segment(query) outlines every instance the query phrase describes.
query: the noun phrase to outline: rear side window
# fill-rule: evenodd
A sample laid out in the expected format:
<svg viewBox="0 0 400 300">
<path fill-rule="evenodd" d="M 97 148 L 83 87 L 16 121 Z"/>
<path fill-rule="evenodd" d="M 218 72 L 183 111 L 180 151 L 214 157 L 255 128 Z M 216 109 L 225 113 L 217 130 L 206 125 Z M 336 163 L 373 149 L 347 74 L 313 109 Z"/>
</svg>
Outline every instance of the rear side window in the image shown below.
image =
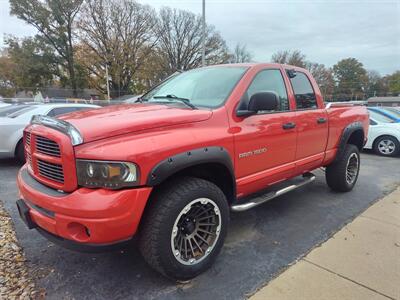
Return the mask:
<svg viewBox="0 0 400 300">
<path fill-rule="evenodd" d="M 293 78 L 290 78 L 291 83 L 295 96 L 297 109 L 317 109 L 317 103 L 315 94 L 311 84 L 307 76 L 303 73 L 297 71 L 297 75 Z"/>
<path fill-rule="evenodd" d="M 281 70 L 271 69 L 269 70 L 264 70 L 260 72 L 255 76 L 246 93 L 244 97 L 243 101 L 248 103 L 249 100 L 255 93 L 271 91 L 277 93 L 279 97 L 279 104 L 277 111 L 289 111 L 289 102 L 285 85 L 282 75 L 280 71 Z"/>
</svg>

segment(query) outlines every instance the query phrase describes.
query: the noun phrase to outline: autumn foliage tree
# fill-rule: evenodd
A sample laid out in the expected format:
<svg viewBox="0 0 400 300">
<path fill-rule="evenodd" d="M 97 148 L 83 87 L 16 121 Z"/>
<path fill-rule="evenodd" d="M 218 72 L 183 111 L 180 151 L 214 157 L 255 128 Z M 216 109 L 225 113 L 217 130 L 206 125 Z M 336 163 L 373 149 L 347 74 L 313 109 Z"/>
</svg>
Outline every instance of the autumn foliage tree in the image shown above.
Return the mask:
<svg viewBox="0 0 400 300">
<path fill-rule="evenodd" d="M 233 50 L 234 51 L 230 54 L 229 61 L 231 63 L 248 63 L 252 61 L 253 60 L 253 56 L 252 55 L 247 48 L 247 47 L 245 44 L 237 43 Z"/>
<path fill-rule="evenodd" d="M 287 50 L 283 50 L 285 51 L 280 51 L 272 55 L 271 60 L 273 62 L 282 64 L 286 64 L 295 66 L 305 68 L 307 63 L 306 58 L 307 57 L 298 50 L 291 51 Z"/>
<path fill-rule="evenodd" d="M 333 66 L 333 74 L 336 81 L 336 93 L 339 99 L 348 100 L 346 99 L 355 100 L 360 99 L 364 99 L 368 80 L 367 72 L 363 66 L 363 64 L 354 58 L 347 58 L 341 60 Z"/>
<path fill-rule="evenodd" d="M 115 97 L 132 89 L 132 85 L 147 59 L 148 56 L 151 55 L 157 40 L 154 33 L 155 25 L 155 11 L 148 6 L 133 1 L 125 0 L 114 0 L 110 1 L 98 0 L 88 0 L 83 7 L 80 19 L 78 23 L 80 42 L 78 46 L 79 60 L 89 72 L 92 85 L 99 90 L 106 94 L 106 86 L 108 83 L 113 97 Z M 109 79 L 106 83 L 106 64 L 108 68 Z"/>
<path fill-rule="evenodd" d="M 75 96 L 77 95 L 78 86 L 76 74 L 76 67 L 75 63 L 73 38 L 74 34 L 73 30 L 74 22 L 82 4 L 83 0 L 48 0 L 44 1 L 36 0 L 10 0 L 11 10 L 11 14 L 16 16 L 37 29 L 41 38 L 51 45 L 60 58 L 60 62 L 65 68 L 68 75 L 70 85 Z"/>
<path fill-rule="evenodd" d="M 166 74 L 170 74 L 178 70 L 187 70 L 201 66 L 202 32 L 202 22 L 200 16 L 187 11 L 163 7 L 160 11 L 157 21 L 156 30 L 156 34 L 158 41 L 157 46 L 157 50 L 161 58 L 163 69 Z M 206 64 L 210 65 L 227 62 L 229 58 L 228 50 L 225 42 L 213 26 L 207 25 L 206 28 L 205 51 L 205 56 Z"/>
<path fill-rule="evenodd" d="M 37 89 L 56 85 L 66 88 L 71 88 L 75 97 L 82 88 L 96 88 L 101 94 L 105 95 L 109 86 L 112 98 L 127 94 L 140 94 L 176 71 L 183 71 L 202 66 L 202 20 L 200 16 L 187 11 L 164 7 L 157 11 L 134 0 L 10 0 L 11 13 L 38 30 L 36 37 L 21 39 L 9 38 L 0 56 L 0 95 L 10 95 L 20 89 Z M 272 62 L 292 65 L 308 69 L 315 78 L 325 98 L 329 100 L 339 100 L 360 99 L 375 95 L 400 95 L 400 71 L 382 77 L 374 71 L 367 72 L 361 63 L 353 58 L 343 59 L 331 68 L 315 62 L 310 62 L 300 50 L 283 50 L 272 55 Z M 206 23 L 205 56 L 206 65 L 249 62 L 253 60 L 251 53 L 244 44 L 237 43 L 233 49 L 229 50 L 224 39 L 212 25 Z M 109 75 L 106 79 L 106 69 Z"/>
</svg>

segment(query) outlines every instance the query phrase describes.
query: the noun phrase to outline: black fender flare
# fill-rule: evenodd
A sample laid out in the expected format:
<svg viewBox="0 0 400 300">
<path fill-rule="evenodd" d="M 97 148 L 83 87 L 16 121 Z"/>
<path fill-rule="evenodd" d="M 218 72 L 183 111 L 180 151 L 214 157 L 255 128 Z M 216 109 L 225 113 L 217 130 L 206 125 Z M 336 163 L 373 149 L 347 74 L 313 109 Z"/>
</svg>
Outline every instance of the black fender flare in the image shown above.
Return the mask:
<svg viewBox="0 0 400 300">
<path fill-rule="evenodd" d="M 347 145 L 351 135 L 356 131 L 361 130 L 365 136 L 363 125 L 361 122 L 353 122 L 345 127 L 341 135 L 339 143 L 338 148 L 334 162 L 339 161 L 343 155 L 346 144 Z"/>
<path fill-rule="evenodd" d="M 224 165 L 230 172 L 233 181 L 233 185 L 235 189 L 235 180 L 233 164 L 228 151 L 223 147 L 213 146 L 211 147 L 207 147 L 199 148 L 176 154 L 161 161 L 156 165 L 152 169 L 148 176 L 147 181 L 147 186 L 154 186 L 159 184 L 172 175 L 189 167 L 207 163 L 218 163 Z"/>
</svg>

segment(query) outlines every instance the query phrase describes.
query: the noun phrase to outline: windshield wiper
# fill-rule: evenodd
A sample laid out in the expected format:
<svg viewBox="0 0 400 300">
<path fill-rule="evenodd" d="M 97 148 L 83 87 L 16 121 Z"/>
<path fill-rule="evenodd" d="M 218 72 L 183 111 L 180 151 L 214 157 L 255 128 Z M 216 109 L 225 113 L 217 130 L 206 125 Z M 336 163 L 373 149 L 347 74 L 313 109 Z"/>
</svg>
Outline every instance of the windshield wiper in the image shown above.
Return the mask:
<svg viewBox="0 0 400 300">
<path fill-rule="evenodd" d="M 155 96 L 152 98 L 157 99 L 166 99 L 170 101 L 174 101 L 175 100 L 179 101 L 192 108 L 193 109 L 197 109 L 197 107 L 191 103 L 190 104 L 190 100 L 186 98 L 178 97 L 177 96 L 172 94 L 167 94 L 169 95 L 161 96 Z"/>
</svg>

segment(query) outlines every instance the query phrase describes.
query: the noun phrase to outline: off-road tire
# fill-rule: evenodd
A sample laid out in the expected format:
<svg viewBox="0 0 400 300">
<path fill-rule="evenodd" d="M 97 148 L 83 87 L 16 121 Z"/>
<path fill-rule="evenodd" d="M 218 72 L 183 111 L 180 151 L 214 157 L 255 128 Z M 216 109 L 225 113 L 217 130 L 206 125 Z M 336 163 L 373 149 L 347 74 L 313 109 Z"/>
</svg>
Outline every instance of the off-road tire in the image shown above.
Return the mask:
<svg viewBox="0 0 400 300">
<path fill-rule="evenodd" d="M 25 163 L 26 160 L 25 155 L 24 149 L 24 145 L 22 141 L 23 140 L 19 141 L 17 146 L 16 148 L 15 155 L 19 162 L 24 163 Z"/>
<path fill-rule="evenodd" d="M 181 177 L 174 180 L 168 181 L 157 190 L 151 198 L 140 227 L 139 238 L 139 248 L 146 262 L 153 268 L 165 276 L 177 280 L 187 280 L 193 278 L 206 270 L 212 265 L 219 253 L 223 245 L 229 223 L 229 209 L 227 200 L 223 192 L 214 184 L 208 181 L 202 179 L 190 177 Z M 194 200 L 200 198 L 207 198 L 212 200 L 217 206 L 220 212 L 221 226 L 219 236 L 214 246 L 208 256 L 194 265 L 186 265 L 181 263 L 175 258 L 171 248 L 171 234 L 174 224 L 182 209 Z"/>
<path fill-rule="evenodd" d="M 352 190 L 357 181 L 359 173 L 360 161 L 359 149 L 355 145 L 351 144 L 346 144 L 343 154 L 339 160 L 334 162 L 330 165 L 326 167 L 325 178 L 326 176 L 326 181 L 329 187 L 333 190 L 339 192 L 347 192 Z M 354 180 L 350 184 L 346 179 L 347 173 L 347 169 L 350 157 L 354 159 L 354 155 L 356 155 L 358 160 L 358 168 Z"/>
<path fill-rule="evenodd" d="M 396 156 L 400 153 L 400 143 L 395 137 L 391 136 L 381 136 L 374 141 L 373 149 L 376 154 L 383 156 L 391 157 Z M 393 152 L 387 154 L 380 151 L 378 146 L 383 140 L 391 141 L 394 145 L 395 148 Z"/>
</svg>

